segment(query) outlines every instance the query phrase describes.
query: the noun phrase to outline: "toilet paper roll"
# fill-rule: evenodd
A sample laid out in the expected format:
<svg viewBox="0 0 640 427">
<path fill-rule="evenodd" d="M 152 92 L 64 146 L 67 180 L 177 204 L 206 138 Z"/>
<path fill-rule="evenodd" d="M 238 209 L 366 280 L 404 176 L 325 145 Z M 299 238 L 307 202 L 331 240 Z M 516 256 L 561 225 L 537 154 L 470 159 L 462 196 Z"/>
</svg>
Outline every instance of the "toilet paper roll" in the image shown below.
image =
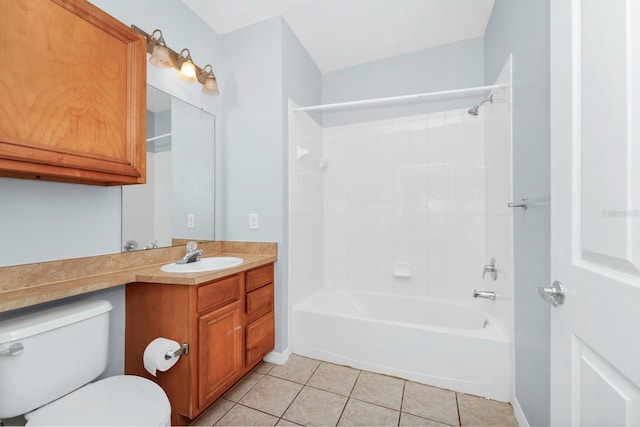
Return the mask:
<svg viewBox="0 0 640 427">
<path fill-rule="evenodd" d="M 143 355 L 143 363 L 145 368 L 151 375 L 156 376 L 156 370 L 163 371 L 163 372 L 169 369 L 176 364 L 180 356 L 174 357 L 167 360 L 166 361 L 165 356 L 169 351 L 173 352 L 181 348 L 179 343 L 175 341 L 160 337 L 150 342 L 146 348 Z"/>
</svg>

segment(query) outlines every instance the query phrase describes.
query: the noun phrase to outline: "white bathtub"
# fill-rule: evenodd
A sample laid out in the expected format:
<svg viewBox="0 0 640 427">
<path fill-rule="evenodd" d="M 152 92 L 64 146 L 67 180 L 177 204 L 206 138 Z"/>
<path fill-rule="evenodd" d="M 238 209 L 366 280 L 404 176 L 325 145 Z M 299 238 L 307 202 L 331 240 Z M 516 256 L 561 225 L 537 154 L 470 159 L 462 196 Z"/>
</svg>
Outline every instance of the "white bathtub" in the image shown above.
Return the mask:
<svg viewBox="0 0 640 427">
<path fill-rule="evenodd" d="M 323 289 L 316 292 L 292 309 L 292 350 L 297 354 L 370 371 L 391 375 L 426 384 L 507 402 L 512 399 L 512 345 L 494 317 L 477 309 L 472 305 L 465 306 L 435 300 L 353 291 L 336 291 Z"/>
</svg>

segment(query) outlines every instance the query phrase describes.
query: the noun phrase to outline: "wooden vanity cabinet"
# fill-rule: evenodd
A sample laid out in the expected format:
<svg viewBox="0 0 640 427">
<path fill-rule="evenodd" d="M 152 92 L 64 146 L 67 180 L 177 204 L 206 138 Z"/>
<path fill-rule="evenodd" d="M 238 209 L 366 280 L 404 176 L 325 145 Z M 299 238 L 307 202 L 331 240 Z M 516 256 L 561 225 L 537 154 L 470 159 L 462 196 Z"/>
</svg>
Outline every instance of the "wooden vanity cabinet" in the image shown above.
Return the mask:
<svg viewBox="0 0 640 427">
<path fill-rule="evenodd" d="M 274 285 L 273 281 L 274 273 L 274 264 L 246 272 L 246 305 L 247 321 L 245 343 L 246 341 L 246 365 L 252 367 L 258 362 L 269 352 L 273 349 L 275 340 L 274 311 Z"/>
<path fill-rule="evenodd" d="M 130 28 L 85 0 L 21 0 L 2 2 L 0 17 L 0 43 L 4 60 L 0 72 L 0 176 L 103 185 L 138 184 L 146 181 L 146 40 Z"/>
<path fill-rule="evenodd" d="M 229 389 L 274 348 L 274 334 L 273 263 L 264 266 L 196 286 L 147 283 L 135 283 L 127 285 L 126 292 L 125 363 L 125 373 L 142 376 L 157 382 L 166 391 L 172 406 L 172 425 L 189 423 Z M 143 354 L 147 344 L 159 336 L 189 344 L 189 354 L 182 356 L 172 368 L 153 377 L 143 367 Z"/>
</svg>

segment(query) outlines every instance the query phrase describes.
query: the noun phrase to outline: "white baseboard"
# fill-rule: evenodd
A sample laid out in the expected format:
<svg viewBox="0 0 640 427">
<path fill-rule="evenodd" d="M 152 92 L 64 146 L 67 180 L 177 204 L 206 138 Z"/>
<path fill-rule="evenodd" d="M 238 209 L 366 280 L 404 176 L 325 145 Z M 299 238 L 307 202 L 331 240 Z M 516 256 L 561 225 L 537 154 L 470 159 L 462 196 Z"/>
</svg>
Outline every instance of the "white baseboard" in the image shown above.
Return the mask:
<svg viewBox="0 0 640 427">
<path fill-rule="evenodd" d="M 513 397 L 511 404 L 513 408 L 515 417 L 520 427 L 530 427 L 530 426 L 518 401 L 516 397 Z"/>
<path fill-rule="evenodd" d="M 267 362 L 279 365 L 282 365 L 287 362 L 288 359 L 291 354 L 291 348 L 287 347 L 283 352 L 277 352 L 273 351 L 269 353 L 265 356 L 263 360 Z"/>
</svg>

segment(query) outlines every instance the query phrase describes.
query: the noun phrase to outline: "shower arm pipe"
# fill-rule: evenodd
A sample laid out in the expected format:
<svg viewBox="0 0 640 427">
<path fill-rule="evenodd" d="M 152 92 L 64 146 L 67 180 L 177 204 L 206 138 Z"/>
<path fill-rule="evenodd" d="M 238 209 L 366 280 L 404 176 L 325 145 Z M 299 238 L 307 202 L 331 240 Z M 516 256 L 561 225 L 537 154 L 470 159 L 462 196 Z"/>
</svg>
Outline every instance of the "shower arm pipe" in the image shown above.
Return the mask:
<svg viewBox="0 0 640 427">
<path fill-rule="evenodd" d="M 391 97 L 379 98 L 362 100 L 310 106 L 304 107 L 300 107 L 294 110 L 295 112 L 306 111 L 326 110 L 346 107 L 368 105 L 387 103 L 437 96 L 452 95 L 472 92 L 485 91 L 495 89 L 501 89 L 507 86 L 503 84 L 498 84 L 494 85 L 490 85 L 460 89 L 423 93 L 415 94 Z"/>
</svg>

